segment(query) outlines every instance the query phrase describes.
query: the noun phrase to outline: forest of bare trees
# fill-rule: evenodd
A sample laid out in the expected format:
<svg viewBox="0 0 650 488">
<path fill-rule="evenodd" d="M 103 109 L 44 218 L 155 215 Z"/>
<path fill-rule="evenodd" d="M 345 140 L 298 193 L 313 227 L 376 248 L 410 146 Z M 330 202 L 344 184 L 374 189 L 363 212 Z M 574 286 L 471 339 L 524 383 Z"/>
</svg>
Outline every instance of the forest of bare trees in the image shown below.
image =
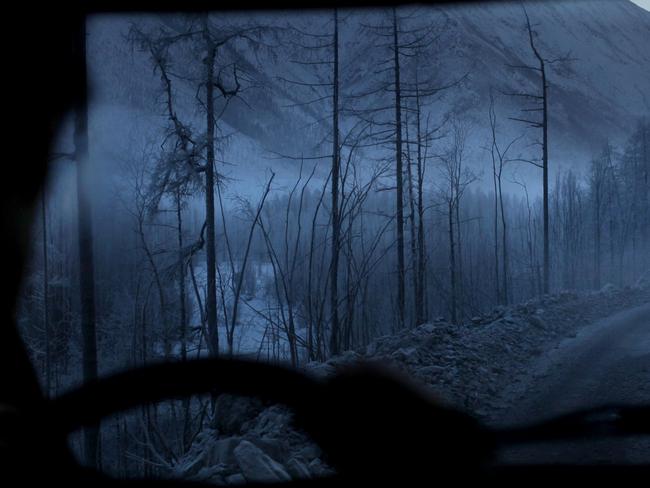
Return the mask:
<svg viewBox="0 0 650 488">
<path fill-rule="evenodd" d="M 73 155 L 58 155 L 56 164 L 78 172 L 78 201 L 61 192 L 43 195 L 40 220 L 34 234 L 36 248 L 23 294 L 18 320 L 50 396 L 105 372 L 162 360 L 183 361 L 193 357 L 242 354 L 265 361 L 285 361 L 296 367 L 364 346 L 377 337 L 440 318 L 460 325 L 491 309 L 560 290 L 598 290 L 609 283 L 626 286 L 650 265 L 650 118 L 640 119 L 625 141 L 603 141 L 580 170 L 565 166 L 548 133 L 553 92 L 547 79 L 548 64 L 580 62 L 563 53 L 538 52 L 538 36 L 523 10 L 520 24 L 532 52 L 530 65 L 504 65 L 502 69 L 534 72 L 531 91 L 513 93 L 494 85 L 480 120 L 465 118 L 460 108 L 441 103 L 446 93 L 465 90 L 473 72 L 437 73 L 438 35 L 448 27 L 444 21 L 422 22 L 416 13 L 393 9 L 357 29 L 374 39 L 380 61 L 362 90 L 351 88 L 350 60 L 342 61 L 341 25 L 353 22 L 345 11 L 319 16 L 318 28 L 306 33 L 299 25 L 239 21 L 228 24 L 206 15 L 132 25 L 124 42 L 146 58 L 156 78 L 156 136 L 141 138 L 115 166 L 120 181 L 110 183 L 120 212 L 108 222 L 93 223 L 92 194 L 82 167 L 88 156 L 87 109 L 77 107 Z M 232 195 L 221 155 L 226 144 L 236 144 L 237 134 L 227 134 L 221 117 L 228 110 L 244 111 L 242 117 L 255 117 L 255 105 L 247 96 L 260 89 L 249 51 L 260 57 L 274 56 L 289 67 L 277 83 L 295 95 L 295 106 L 308 107 L 312 126 L 294 137 L 309 141 L 310 153 L 289 147 L 274 155 L 293 166 L 292 181 L 281 186 L 273 168 L 264 171 L 264 184 L 245 195 Z M 212 399 L 196 398 L 146 407 L 85 432 L 78 447 L 88 465 L 110 465 L 118 473 L 150 474 L 167 470 L 191 447 L 193 439 L 211 419 Z M 523 165 L 539 168 L 541 185 L 519 176 Z M 514 99 L 525 116 L 508 109 Z M 72 212 L 78 222 L 64 218 Z"/>
</svg>

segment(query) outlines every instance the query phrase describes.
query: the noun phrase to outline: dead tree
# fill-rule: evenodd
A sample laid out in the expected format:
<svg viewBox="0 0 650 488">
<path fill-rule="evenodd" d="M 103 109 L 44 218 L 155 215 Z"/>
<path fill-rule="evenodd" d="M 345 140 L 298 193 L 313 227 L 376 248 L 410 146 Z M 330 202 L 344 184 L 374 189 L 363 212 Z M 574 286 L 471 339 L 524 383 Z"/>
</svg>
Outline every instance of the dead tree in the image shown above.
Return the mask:
<svg viewBox="0 0 650 488">
<path fill-rule="evenodd" d="M 536 34 L 531 25 L 526 9 L 523 8 L 526 23 L 526 27 L 530 48 L 536 60 L 536 65 L 508 65 L 509 67 L 533 72 L 538 74 L 540 83 L 539 91 L 507 93 L 506 94 L 515 97 L 520 98 L 532 103 L 532 106 L 522 109 L 525 115 L 521 117 L 511 117 L 510 119 L 524 124 L 529 127 L 541 130 L 542 136 L 541 140 L 536 143 L 541 146 L 541 159 L 524 160 L 542 169 L 543 203 L 543 293 L 550 293 L 550 263 L 549 188 L 548 125 L 549 120 L 548 93 L 548 67 L 554 63 L 570 61 L 569 54 L 558 58 L 548 59 L 541 54 L 536 43 Z M 541 113 L 541 119 L 528 118 L 528 114 Z"/>
<path fill-rule="evenodd" d="M 426 293 L 426 249 L 425 230 L 424 179 L 431 145 L 443 137 L 441 130 L 447 123 L 449 117 L 446 113 L 436 125 L 431 125 L 431 111 L 429 107 L 435 103 L 437 95 L 460 84 L 466 75 L 446 83 L 438 84 L 435 74 L 428 79 L 422 80 L 420 74 L 421 66 L 431 54 L 420 45 L 415 44 L 413 53 L 407 57 L 411 62 L 408 78 L 402 82 L 403 111 L 407 114 L 411 114 L 414 121 L 414 137 L 409 136 L 409 124 L 406 120 L 406 130 L 405 153 L 407 157 L 407 176 L 409 187 L 409 205 L 412 216 L 412 239 L 415 244 L 415 256 L 413 260 L 415 319 L 415 324 L 422 324 L 427 320 Z M 411 156 L 413 144 L 415 147 L 415 156 Z M 411 166 L 416 168 L 414 177 Z M 435 42 L 435 37 L 431 42 Z"/>
<path fill-rule="evenodd" d="M 285 82 L 318 94 L 316 99 L 300 103 L 299 105 L 310 105 L 328 102 L 331 120 L 331 134 L 332 152 L 330 156 L 323 156 L 318 158 L 331 158 L 331 167 L 328 179 L 330 186 L 331 235 L 329 277 L 330 330 L 328 343 L 330 355 L 337 355 L 340 351 L 341 329 L 339 307 L 339 277 L 341 241 L 340 193 L 341 177 L 340 106 L 339 15 L 338 9 L 334 8 L 332 15 L 332 31 L 327 33 L 308 33 L 295 29 L 301 37 L 307 37 L 317 42 L 306 45 L 294 39 L 293 43 L 309 54 L 309 59 L 293 60 L 294 63 L 310 67 L 316 80 L 300 80 L 281 78 Z M 319 73 L 319 67 L 328 67 L 328 72 Z M 325 95 L 321 92 L 323 88 L 328 91 Z"/>
<path fill-rule="evenodd" d="M 425 212 L 424 203 L 424 177 L 426 169 L 428 145 L 431 138 L 428 121 L 424 133 L 422 129 L 422 99 L 420 91 L 420 85 L 416 67 L 415 89 L 416 148 L 417 148 L 416 162 L 417 194 L 417 215 L 418 219 L 417 230 L 417 249 L 418 253 L 417 260 L 417 279 L 418 287 L 416 291 L 416 323 L 420 324 L 426 322 L 427 318 L 427 312 L 425 304 L 426 288 L 426 262 L 425 258 L 426 254 L 424 230 L 424 216 Z"/>
<path fill-rule="evenodd" d="M 217 120 L 225 110 L 231 100 L 239 96 L 242 89 L 243 71 L 236 62 L 220 62 L 220 56 L 238 40 L 258 44 L 263 26 L 232 26 L 217 29 L 208 13 L 192 21 L 175 33 L 162 28 L 157 34 L 149 34 L 133 29 L 131 35 L 135 43 L 150 54 L 154 66 L 161 75 L 163 90 L 166 94 L 167 116 L 171 123 L 171 129 L 177 141 L 175 152 L 183 156 L 177 163 L 183 165 L 187 171 L 204 175 L 203 185 L 205 197 L 206 231 L 205 245 L 207 276 L 207 293 L 205 301 L 209 351 L 214 355 L 218 355 L 219 343 L 216 289 L 217 283 L 215 203 L 214 198 L 216 179 L 215 153 Z M 193 137 L 188 124 L 183 124 L 173 104 L 172 87 L 172 76 L 168 68 L 173 59 L 172 47 L 183 44 L 197 47 L 202 54 L 202 76 L 196 87 L 198 104 L 205 116 L 205 133 L 202 138 Z M 217 112 L 216 105 L 217 99 L 223 100 L 223 107 Z"/>
<path fill-rule="evenodd" d="M 460 251 L 460 235 L 457 228 L 460 224 L 459 211 L 463 195 L 469 185 L 476 179 L 474 174 L 464 165 L 466 136 L 468 131 L 460 123 L 456 122 L 452 133 L 452 139 L 450 145 L 445 153 L 441 158 L 441 182 L 437 184 L 446 209 L 447 227 L 449 246 L 449 267 L 450 271 L 449 300 L 450 320 L 455 324 L 464 318 L 462 308 L 459 304 L 461 297 L 462 289 L 461 276 L 458 264 Z"/>
<path fill-rule="evenodd" d="M 416 317 L 415 324 L 420 324 L 420 317 L 422 312 L 419 308 L 420 287 L 419 260 L 417 248 L 418 246 L 418 241 L 416 237 L 417 231 L 415 200 L 416 201 L 413 177 L 413 165 L 410 148 L 409 119 L 409 112 L 405 110 L 405 120 L 406 150 L 405 154 L 406 160 L 406 166 L 407 188 L 409 215 L 408 219 L 409 223 L 410 242 L 410 252 L 411 256 L 410 263 L 413 291 L 414 308 Z"/>
<path fill-rule="evenodd" d="M 525 182 L 514 179 L 513 182 L 521 187 L 525 195 L 526 209 L 526 223 L 525 228 L 526 230 L 524 239 L 525 243 L 525 252 L 528 258 L 528 268 L 530 284 L 530 290 L 532 295 L 537 295 L 541 293 L 542 286 L 539 274 L 539 269 L 538 260 L 535 253 L 535 247 L 533 243 L 536 242 L 535 227 L 534 225 L 535 219 L 533 215 L 533 209 L 531 205 L 529 191 Z M 498 253 L 498 248 L 496 252 Z"/>
<path fill-rule="evenodd" d="M 642 258 L 641 263 L 642 269 L 647 269 L 650 264 L 650 214 L 650 120 L 646 117 L 639 120 L 635 130 L 628 140 L 619 166 L 624 187 L 632 191 L 627 192 L 626 204 L 628 208 L 629 218 L 634 227 L 632 232 L 633 260 L 636 263 L 637 247 L 641 247 Z"/>
<path fill-rule="evenodd" d="M 275 174 L 271 173 L 256 209 L 254 211 L 249 202 L 243 201 L 242 203 L 246 212 L 252 220 L 249 229 L 242 261 L 239 269 L 235 270 L 232 257 L 232 250 L 228 240 L 226 238 L 227 247 L 227 251 L 230 257 L 232 277 L 231 283 L 232 293 L 232 300 L 230 318 L 230 323 L 226 322 L 226 332 L 229 355 L 234 354 L 234 336 L 239 316 L 239 308 L 244 281 L 255 230 L 261 215 L 266 200 L 269 194 Z M 225 315 L 226 321 L 229 315 Z"/>
<path fill-rule="evenodd" d="M 405 326 L 405 270 L 404 247 L 404 215 L 403 182 L 402 144 L 401 99 L 399 36 L 396 8 L 393 8 L 392 12 L 393 30 L 393 59 L 395 114 L 395 143 L 396 177 L 396 215 L 397 237 L 398 268 L 397 272 L 398 280 L 398 316 L 400 328 Z"/>
<path fill-rule="evenodd" d="M 379 247 L 384 235 L 393 222 L 390 218 L 371 238 L 367 243 L 363 224 L 365 211 L 364 205 L 371 194 L 376 190 L 378 181 L 386 171 L 386 165 L 380 165 L 372 169 L 369 174 L 357 167 L 357 159 L 356 152 L 360 139 L 356 138 L 354 143 L 349 147 L 343 170 L 341 200 L 341 214 L 342 220 L 345 224 L 345 231 L 342 235 L 342 242 L 346 244 L 342 248 L 346 264 L 346 295 L 340 299 L 339 306 L 345 304 L 345 312 L 343 326 L 343 343 L 346 350 L 352 348 L 360 342 L 355 339 L 362 335 L 363 327 L 356 326 L 357 308 L 358 300 L 363 290 L 367 288 L 369 279 L 389 247 L 382 251 Z"/>
<path fill-rule="evenodd" d="M 511 161 L 508 157 L 508 153 L 516 142 L 521 139 L 521 136 L 514 138 L 504 146 L 506 147 L 501 146 L 498 139 L 498 127 L 493 95 L 491 92 L 490 96 L 489 117 L 491 133 L 491 141 L 490 150 L 492 165 L 495 200 L 494 218 L 495 246 L 495 263 L 497 292 L 501 291 L 499 297 L 499 301 L 504 304 L 508 304 L 510 300 L 509 285 L 509 265 L 507 223 L 503 193 L 503 182 L 504 170 L 507 163 Z M 500 213 L 501 231 L 501 262 L 502 268 L 501 272 L 502 284 L 499 283 L 498 235 L 497 224 L 499 212 Z"/>
<path fill-rule="evenodd" d="M 592 159 L 590 170 L 589 181 L 593 207 L 594 258 L 593 262 L 594 270 L 593 286 L 597 291 L 601 286 L 601 241 L 602 225 L 601 220 L 603 200 L 603 193 L 605 181 L 605 163 L 602 157 Z"/>
<path fill-rule="evenodd" d="M 44 343 L 44 356 L 45 387 L 46 397 L 51 396 L 51 374 L 52 370 L 51 359 L 51 338 L 49 314 L 49 288 L 48 243 L 47 220 L 47 205 L 45 188 L 41 193 L 41 209 L 42 231 L 42 247 L 43 269 L 42 294 L 43 292 L 43 321 Z"/>
<path fill-rule="evenodd" d="M 78 220 L 79 268 L 81 311 L 83 382 L 93 382 L 98 376 L 96 321 L 95 310 L 95 289 L 93 247 L 93 232 L 89 172 L 88 129 L 88 114 L 86 104 L 86 93 L 81 93 L 78 98 L 79 102 L 76 108 L 74 130 L 75 159 L 77 164 L 77 198 Z M 84 429 L 84 456 L 86 465 L 93 467 L 100 467 L 99 426 L 92 426 Z M 77 45 L 79 50 L 77 54 L 79 70 L 79 78 L 85 80 L 87 76 L 86 43 L 86 24 L 82 22 Z"/>
<path fill-rule="evenodd" d="M 392 8 L 386 22 L 375 25 L 365 25 L 365 29 L 386 40 L 378 46 L 386 49 L 386 57 L 375 72 L 376 75 L 386 75 L 385 79 L 367 92 L 353 95 L 355 99 L 373 98 L 369 108 L 356 108 L 351 114 L 371 124 L 376 145 L 384 147 L 393 153 L 395 172 L 395 197 L 396 269 L 397 297 L 396 302 L 398 327 L 406 327 L 405 304 L 406 297 L 405 228 L 405 178 L 404 157 L 411 141 L 404 141 L 404 110 L 412 110 L 406 106 L 405 101 L 417 98 L 418 113 L 424 98 L 435 94 L 448 87 L 454 86 L 458 81 L 451 83 L 446 86 L 438 86 L 431 80 L 413 82 L 404 70 L 408 60 L 415 60 L 416 67 L 419 60 L 424 59 L 436 39 L 435 32 L 440 27 L 430 23 L 420 26 L 411 26 L 418 13 L 417 9 L 398 16 L 397 8 Z M 423 306 L 416 306 L 415 318 L 423 316 Z M 415 291 L 416 301 L 423 304 L 423 292 Z M 421 123 L 420 112 L 416 120 Z M 424 241 L 423 229 L 422 234 L 420 243 Z M 420 273 L 415 271 L 417 281 Z M 421 180 L 421 170 L 417 178 Z M 423 212 L 423 204 L 418 207 Z M 424 245 L 419 248 L 424 252 Z"/>
<path fill-rule="evenodd" d="M 266 320 L 272 324 L 276 323 L 287 338 L 291 366 L 297 366 L 299 362 L 299 346 L 305 346 L 306 342 L 297 334 L 297 320 L 299 319 L 297 289 L 296 283 L 298 279 L 297 272 L 299 262 L 304 260 L 300 252 L 303 235 L 302 220 L 303 216 L 305 196 L 315 172 L 315 167 L 307 177 L 303 177 L 301 164 L 300 173 L 288 196 L 285 209 L 284 222 L 281 242 L 276 244 L 272 234 L 272 220 L 270 216 L 265 219 L 261 214 L 257 216 L 256 223 L 262 234 L 273 273 L 273 286 L 278 307 L 279 320 L 275 322 L 270 315 L 265 316 Z M 295 220 L 290 219 L 290 214 L 294 205 L 294 198 L 298 192 L 296 204 L 297 208 Z M 295 222 L 295 236 L 291 239 L 289 230 L 290 224 Z M 278 246 L 282 246 L 282 251 L 278 250 Z"/>
<path fill-rule="evenodd" d="M 332 128 L 333 140 L 332 145 L 331 194 L 332 228 L 332 245 L 331 249 L 332 257 L 330 283 L 331 288 L 330 293 L 331 326 L 330 345 L 330 352 L 333 356 L 339 353 L 340 337 L 340 328 L 338 306 L 338 278 L 341 225 L 339 211 L 340 150 L 339 143 L 339 45 L 338 10 L 334 9 L 333 59 L 332 108 Z"/>
</svg>

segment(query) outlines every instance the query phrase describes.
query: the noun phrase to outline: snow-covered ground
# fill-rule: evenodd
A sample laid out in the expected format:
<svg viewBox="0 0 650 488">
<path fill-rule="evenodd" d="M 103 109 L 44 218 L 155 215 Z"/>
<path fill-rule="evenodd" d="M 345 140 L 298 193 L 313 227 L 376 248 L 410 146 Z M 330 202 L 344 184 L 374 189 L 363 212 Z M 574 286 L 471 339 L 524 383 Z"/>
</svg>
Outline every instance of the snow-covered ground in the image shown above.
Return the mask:
<svg viewBox="0 0 650 488">
<path fill-rule="evenodd" d="M 218 324 L 220 351 L 228 353 L 227 328 L 233 330 L 233 354 L 268 361 L 288 361 L 290 356 L 287 334 L 282 322 L 280 306 L 273 293 L 269 293 L 274 278 L 272 265 L 267 262 L 248 262 L 247 269 L 250 276 L 241 293 L 235 327 L 232 329 L 232 319 L 234 296 L 233 276 L 231 264 L 227 262 L 220 262 L 217 276 L 218 312 Z M 195 275 L 197 286 L 201 293 L 207 283 L 205 261 L 198 261 L 195 266 Z M 200 308 L 197 303 L 196 295 L 193 291 L 189 296 L 193 313 L 189 323 L 199 324 L 201 320 L 199 314 Z M 305 326 L 297 317 L 295 332 L 299 339 L 305 339 Z M 235 269 L 240 269 L 241 262 L 233 262 Z M 304 351 L 298 345 L 299 354 Z M 221 289 L 226 300 L 222 300 Z M 286 306 L 284 311 L 286 316 Z"/>
</svg>

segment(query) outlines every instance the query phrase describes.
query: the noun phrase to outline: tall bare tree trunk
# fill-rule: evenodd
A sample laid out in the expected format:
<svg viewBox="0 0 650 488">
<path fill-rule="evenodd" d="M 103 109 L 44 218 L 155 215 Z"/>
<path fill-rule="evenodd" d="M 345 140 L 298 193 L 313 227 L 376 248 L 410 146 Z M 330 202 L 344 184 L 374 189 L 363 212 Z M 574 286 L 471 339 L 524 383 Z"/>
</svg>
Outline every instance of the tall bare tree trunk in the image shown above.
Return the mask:
<svg viewBox="0 0 650 488">
<path fill-rule="evenodd" d="M 423 197 L 424 165 L 422 151 L 421 110 L 419 88 L 416 70 L 416 113 L 417 119 L 416 123 L 417 135 L 417 186 L 418 192 L 417 196 L 418 222 L 417 236 L 418 242 L 418 270 L 417 268 L 419 286 L 416 301 L 416 315 L 418 324 L 426 322 L 427 318 L 425 303 L 425 247 L 424 224 L 424 204 Z"/>
<path fill-rule="evenodd" d="M 42 243 L 43 265 L 43 279 L 42 283 L 43 291 L 43 322 L 45 357 L 44 365 L 45 373 L 45 383 L 46 397 L 49 397 L 51 393 L 51 359 L 49 311 L 49 289 L 47 235 L 47 210 L 45 189 L 43 189 L 41 199 L 42 209 Z"/>
<path fill-rule="evenodd" d="M 647 217 L 641 222 L 645 221 L 645 233 L 644 238 L 646 245 L 644 256 L 645 256 L 645 265 L 646 270 L 650 263 L 650 216 L 648 216 L 648 212 L 650 212 L 650 151 L 648 147 L 648 135 L 650 132 L 650 119 L 646 119 L 642 121 L 641 129 L 642 133 L 642 144 L 643 174 L 644 190 L 642 194 L 642 214 Z"/>
<path fill-rule="evenodd" d="M 548 114 L 547 85 L 544 61 L 535 49 L 536 56 L 539 58 L 542 79 L 543 95 L 543 119 L 542 121 L 543 139 L 542 143 L 543 147 L 543 205 L 544 247 L 544 294 L 550 293 L 550 251 L 549 228 L 549 182 L 548 159 Z"/>
<path fill-rule="evenodd" d="M 502 184 L 502 170 L 500 170 L 498 177 L 499 197 L 502 228 L 502 245 L 503 287 L 503 298 L 504 304 L 508 304 L 510 300 L 509 287 L 508 279 L 509 275 L 508 249 L 507 232 L 507 222 L 505 214 L 505 208 L 503 199 Z"/>
<path fill-rule="evenodd" d="M 601 231 L 600 198 L 599 189 L 596 189 L 595 203 L 595 207 L 594 211 L 595 213 L 594 236 L 595 247 L 594 258 L 594 288 L 598 291 L 601 287 Z"/>
<path fill-rule="evenodd" d="M 456 259 L 457 263 L 456 280 L 456 286 L 457 290 L 456 297 L 457 317 L 462 321 L 464 314 L 464 275 L 463 264 L 462 241 L 460 211 L 460 187 L 457 185 L 456 192 L 455 215 L 457 239 L 457 248 Z M 459 171 L 459 179 L 460 177 L 460 169 Z"/>
<path fill-rule="evenodd" d="M 396 141 L 395 147 L 396 153 L 396 221 L 397 225 L 398 279 L 398 324 L 400 328 L 404 327 L 405 301 L 405 289 L 404 234 L 403 182 L 402 142 L 401 103 L 400 61 L 399 57 L 398 28 L 396 8 L 393 8 L 393 44 L 394 66 L 395 100 L 395 119 Z"/>
<path fill-rule="evenodd" d="M 95 380 L 98 374 L 96 331 L 93 246 L 91 204 L 88 191 L 90 186 L 88 171 L 89 167 L 87 95 L 85 88 L 87 82 L 83 82 L 84 92 L 79 98 L 80 102 L 76 109 L 74 133 L 75 157 L 77 164 L 77 187 L 79 266 L 81 312 L 83 379 L 85 383 Z M 87 467 L 99 467 L 100 462 L 99 449 L 99 425 L 87 427 L 84 431 L 84 456 Z M 77 42 L 79 67 L 84 80 L 87 80 L 86 49 L 86 23 L 84 18 L 81 24 Z"/>
<path fill-rule="evenodd" d="M 330 299 L 331 319 L 330 354 L 335 355 L 339 353 L 340 340 L 339 336 L 340 330 L 338 307 L 338 279 L 340 236 L 339 193 L 340 150 L 339 145 L 339 53 L 338 10 L 334 8 L 334 37 L 333 92 L 333 142 L 331 194 L 332 230 L 332 247 L 331 251 L 332 257 L 330 281 Z"/>
<path fill-rule="evenodd" d="M 542 159 L 543 181 L 543 292 L 547 295 L 550 291 L 550 258 L 549 215 L 549 179 L 548 156 L 548 105 L 547 90 L 548 88 L 545 68 L 546 62 L 539 52 L 534 42 L 533 31 L 527 13 L 526 14 L 526 20 L 530 46 L 538 62 L 538 66 L 537 70 L 540 74 L 542 83 L 542 93 L 541 97 L 542 105 L 542 120 L 541 124 L 542 134 Z"/>
<path fill-rule="evenodd" d="M 450 304 L 451 322 L 456 325 L 457 321 L 457 300 L 456 293 L 457 289 L 456 278 L 456 268 L 455 245 L 453 224 L 454 218 L 453 205 L 450 200 L 448 207 L 448 224 L 450 260 Z"/>
<path fill-rule="evenodd" d="M 207 46 L 206 69 L 206 142 L 205 195 L 206 219 L 206 250 L 207 282 L 206 312 L 209 341 L 209 351 L 214 356 L 219 356 L 219 342 L 217 318 L 216 279 L 215 220 L 214 194 L 215 180 L 214 174 L 215 160 L 214 150 L 215 138 L 214 91 L 214 63 L 216 55 L 216 50 L 208 35 L 207 18 L 206 19 L 205 34 Z"/>
<path fill-rule="evenodd" d="M 180 191 L 178 191 L 176 198 L 177 235 L 178 251 L 179 295 L 179 325 L 181 336 L 181 357 L 184 362 L 187 358 L 187 325 L 186 294 L 185 269 L 183 255 L 182 213 L 181 198 Z"/>
<path fill-rule="evenodd" d="M 525 109 L 524 112 L 542 112 L 542 118 L 541 122 L 524 118 L 510 118 L 542 130 L 542 164 L 535 163 L 536 166 L 541 166 L 543 173 L 542 179 L 543 183 L 543 293 L 550 293 L 550 264 L 549 187 L 548 144 L 548 86 L 546 76 L 546 61 L 537 49 L 529 17 L 524 6 L 525 18 L 530 47 L 537 61 L 537 66 L 528 65 L 516 66 L 516 68 L 530 70 L 538 72 L 541 78 L 541 93 L 517 93 L 513 95 L 541 102 L 541 106 L 531 109 Z"/>
<path fill-rule="evenodd" d="M 499 221 L 498 214 L 498 204 L 499 200 L 497 180 L 496 161 L 493 155 L 492 159 L 493 171 L 494 204 L 494 220 L 493 224 L 494 240 L 494 249 L 495 271 L 495 287 L 497 302 L 500 303 L 502 299 L 500 280 L 499 261 L 499 243 L 498 221 Z"/>
<path fill-rule="evenodd" d="M 413 288 L 413 293 L 415 317 L 415 325 L 421 324 L 418 312 L 418 298 L 420 295 L 419 288 L 420 288 L 418 268 L 418 257 L 417 248 L 416 227 L 415 200 L 413 184 L 412 165 L 410 150 L 410 142 L 407 142 L 407 156 L 406 160 L 407 176 L 407 182 L 410 223 L 409 227 L 410 235 L 410 243 L 411 261 Z M 407 141 L 410 141 L 409 131 L 408 129 L 409 125 L 408 117 L 405 117 L 405 124 Z"/>
<path fill-rule="evenodd" d="M 187 321 L 186 298 L 185 268 L 183 254 L 182 213 L 182 198 L 180 190 L 177 190 L 176 199 L 177 232 L 178 254 L 179 305 L 179 325 L 181 337 L 181 360 L 186 362 L 188 345 L 187 342 Z M 189 444 L 191 415 L 190 408 L 190 398 L 184 398 L 182 403 L 184 415 L 183 424 L 183 450 L 187 449 Z"/>
</svg>

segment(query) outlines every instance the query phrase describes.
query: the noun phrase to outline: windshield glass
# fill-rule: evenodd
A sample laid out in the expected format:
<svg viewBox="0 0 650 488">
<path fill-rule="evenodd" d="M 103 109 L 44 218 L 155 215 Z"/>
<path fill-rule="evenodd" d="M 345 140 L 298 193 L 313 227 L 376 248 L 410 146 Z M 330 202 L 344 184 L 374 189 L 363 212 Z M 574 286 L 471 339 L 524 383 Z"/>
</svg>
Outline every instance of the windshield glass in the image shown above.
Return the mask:
<svg viewBox="0 0 650 488">
<path fill-rule="evenodd" d="M 650 404 L 650 13 L 646 2 L 617 1 L 566 1 L 244 13 L 93 15 L 87 19 L 85 40 L 89 94 L 87 108 L 69 115 L 53 148 L 50 176 L 34 221 L 31 258 L 20 299 L 17 320 L 45 392 L 53 398 L 93 378 L 148 364 L 221 356 L 285 364 L 323 379 L 367 359 L 392 367 L 442 403 L 468 413 L 491 426 L 521 425 L 592 406 Z M 76 433 L 70 442 L 79 459 L 117 476 L 161 476 L 229 483 L 284 480 L 330 474 L 333 470 L 314 442 L 291 426 L 290 410 L 258 400 L 224 394 L 165 402 L 111 417 L 97 429 Z M 499 457 L 499 463 L 640 463 L 650 461 L 650 444 L 645 439 L 605 439 L 510 448 Z"/>
</svg>

